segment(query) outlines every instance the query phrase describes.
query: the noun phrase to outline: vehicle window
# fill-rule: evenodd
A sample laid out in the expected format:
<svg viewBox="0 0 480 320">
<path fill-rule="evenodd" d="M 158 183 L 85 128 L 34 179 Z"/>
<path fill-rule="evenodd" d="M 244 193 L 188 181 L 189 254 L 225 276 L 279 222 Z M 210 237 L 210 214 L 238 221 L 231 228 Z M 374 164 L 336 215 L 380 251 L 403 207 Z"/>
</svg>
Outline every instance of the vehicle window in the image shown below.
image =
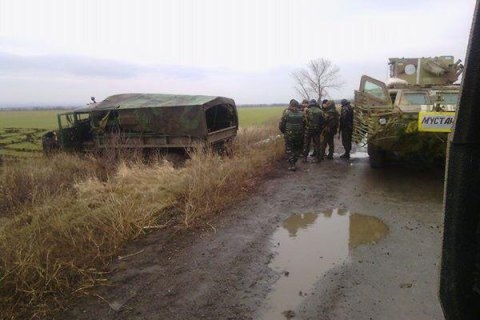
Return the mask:
<svg viewBox="0 0 480 320">
<path fill-rule="evenodd" d="M 225 104 L 226 105 L 219 105 L 209 108 L 206 112 L 207 127 L 209 132 L 212 132 L 226 128 L 237 125 L 237 122 L 234 111 L 233 106 Z"/>
<path fill-rule="evenodd" d="M 425 105 L 430 104 L 429 100 L 426 93 L 405 93 L 403 99 L 402 104 L 407 105 Z"/>
<path fill-rule="evenodd" d="M 80 113 L 76 114 L 76 116 L 78 121 L 85 120 L 89 119 L 89 113 Z"/>
<path fill-rule="evenodd" d="M 443 99 L 445 104 L 452 105 L 457 105 L 458 101 L 458 93 L 442 93 Z"/>
<path fill-rule="evenodd" d="M 366 93 L 372 95 L 381 99 L 384 100 L 386 99 L 384 92 L 381 86 L 378 85 L 374 83 L 367 81 L 365 82 L 364 91 Z"/>
<path fill-rule="evenodd" d="M 67 113 L 69 114 L 64 114 L 60 115 L 60 120 L 62 128 L 69 128 L 73 126 L 75 119 L 75 118 L 73 113 Z"/>
</svg>

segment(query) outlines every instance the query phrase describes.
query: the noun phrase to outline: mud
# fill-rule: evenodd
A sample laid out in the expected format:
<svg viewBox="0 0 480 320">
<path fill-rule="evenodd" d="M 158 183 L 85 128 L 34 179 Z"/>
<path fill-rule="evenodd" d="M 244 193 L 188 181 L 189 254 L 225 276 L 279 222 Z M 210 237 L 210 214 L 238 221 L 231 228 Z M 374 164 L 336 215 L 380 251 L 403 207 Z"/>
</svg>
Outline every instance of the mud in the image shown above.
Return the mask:
<svg viewBox="0 0 480 320">
<path fill-rule="evenodd" d="M 319 163 L 300 164 L 298 172 L 288 172 L 283 163 L 249 199 L 209 222 L 204 229 L 155 232 L 130 244 L 122 252 L 123 259 L 117 259 L 112 266 L 109 284 L 95 291 L 95 295 L 79 299 L 65 312 L 57 315 L 56 319 L 323 319 L 443 319 L 437 296 L 443 215 L 442 211 L 443 169 L 396 165 L 373 171 L 363 153 L 357 153 L 348 162 L 337 158 Z"/>
<path fill-rule="evenodd" d="M 373 245 L 388 234 L 388 227 L 377 218 L 355 213 L 340 209 L 334 209 L 320 214 L 316 213 L 295 214 L 287 218 L 273 235 L 274 252 L 275 256 L 270 264 L 271 268 L 284 276 L 275 283 L 266 299 L 266 311 L 260 313 L 261 319 L 278 319 L 282 314 L 296 308 L 305 296 L 315 294 L 313 287 L 328 271 L 346 262 L 350 257 L 350 251 L 360 245 Z"/>
</svg>

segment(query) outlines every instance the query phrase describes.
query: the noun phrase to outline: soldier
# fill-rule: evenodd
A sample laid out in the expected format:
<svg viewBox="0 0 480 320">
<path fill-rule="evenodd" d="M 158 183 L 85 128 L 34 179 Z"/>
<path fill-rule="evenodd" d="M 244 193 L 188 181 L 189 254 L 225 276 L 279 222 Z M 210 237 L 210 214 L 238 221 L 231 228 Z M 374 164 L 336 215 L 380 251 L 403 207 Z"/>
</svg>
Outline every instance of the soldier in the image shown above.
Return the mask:
<svg viewBox="0 0 480 320">
<path fill-rule="evenodd" d="M 309 102 L 308 108 L 305 112 L 305 130 L 304 139 L 303 158 L 303 162 L 307 162 L 307 158 L 310 151 L 310 143 L 313 139 L 313 148 L 314 150 L 313 155 L 317 163 L 320 159 L 320 136 L 321 132 L 324 122 L 324 116 L 322 111 L 314 98 Z"/>
<path fill-rule="evenodd" d="M 327 145 L 329 146 L 328 155 L 325 157 L 328 159 L 333 159 L 334 147 L 334 137 L 337 131 L 338 126 L 338 122 L 339 116 L 336 110 L 334 101 L 325 101 L 326 109 L 324 115 L 325 119 L 325 123 L 321 135 L 321 148 L 320 160 L 323 160 L 325 153 Z"/>
<path fill-rule="evenodd" d="M 300 108 L 301 111 L 304 112 L 308 109 L 309 103 L 310 102 L 306 99 L 303 99 Z"/>
<path fill-rule="evenodd" d="M 341 136 L 342 140 L 342 144 L 345 150 L 344 154 L 340 156 L 340 158 L 349 159 L 350 157 L 350 153 L 352 144 L 353 122 L 353 109 L 348 100 L 342 98 L 341 103 L 341 110 L 339 132 L 339 138 Z"/>
<path fill-rule="evenodd" d="M 304 133 L 305 124 L 304 115 L 298 108 L 299 104 L 295 99 L 291 99 L 288 109 L 284 113 L 280 121 L 279 126 L 280 131 L 284 134 L 285 144 L 285 149 L 288 160 L 290 165 L 288 169 L 291 171 L 296 171 L 296 164 L 298 157 L 302 154 L 302 149 Z"/>
<path fill-rule="evenodd" d="M 322 100 L 322 102 L 321 107 L 322 111 L 326 111 L 327 109 L 328 103 L 328 99 L 326 99 Z"/>
</svg>

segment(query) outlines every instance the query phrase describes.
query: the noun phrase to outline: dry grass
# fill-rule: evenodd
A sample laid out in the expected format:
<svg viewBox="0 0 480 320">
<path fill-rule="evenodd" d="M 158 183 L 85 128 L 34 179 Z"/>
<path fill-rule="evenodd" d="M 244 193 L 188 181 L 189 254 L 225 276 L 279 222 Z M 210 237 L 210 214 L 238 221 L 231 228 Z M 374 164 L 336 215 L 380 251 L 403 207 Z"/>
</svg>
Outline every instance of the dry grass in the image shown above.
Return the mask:
<svg viewBox="0 0 480 320">
<path fill-rule="evenodd" d="M 0 217 L 20 211 L 22 207 L 34 205 L 53 195 L 64 192 L 67 189 L 71 189 L 76 181 L 95 176 L 105 180 L 107 176 L 106 164 L 94 158 L 81 158 L 75 155 L 63 154 L 59 154 L 52 158 L 35 158 L 27 160 L 23 159 L 19 159 L 15 162 L 6 162 L 4 166 L 0 168 Z"/>
<path fill-rule="evenodd" d="M 170 162 L 161 161 L 148 165 L 138 162 L 131 164 L 122 161 L 115 170 L 107 169 L 95 159 L 85 159 L 64 155 L 39 164 L 25 163 L 3 170 L 0 181 L 0 189 L 8 191 L 8 195 L 1 198 L 0 205 L 8 210 L 0 227 L 0 312 L 4 318 L 44 317 L 53 309 L 60 308 L 70 296 L 81 293 L 101 281 L 105 281 L 103 271 L 124 242 L 135 238 L 153 228 L 170 227 L 176 225 L 191 226 L 212 219 L 223 210 L 237 201 L 255 187 L 261 178 L 282 155 L 282 142 L 271 138 L 272 143 L 257 143 L 278 133 L 275 127 L 264 128 L 252 128 L 241 130 L 235 144 L 233 157 L 223 158 L 210 152 L 202 153 L 192 153 L 190 159 L 180 168 L 174 168 Z"/>
</svg>

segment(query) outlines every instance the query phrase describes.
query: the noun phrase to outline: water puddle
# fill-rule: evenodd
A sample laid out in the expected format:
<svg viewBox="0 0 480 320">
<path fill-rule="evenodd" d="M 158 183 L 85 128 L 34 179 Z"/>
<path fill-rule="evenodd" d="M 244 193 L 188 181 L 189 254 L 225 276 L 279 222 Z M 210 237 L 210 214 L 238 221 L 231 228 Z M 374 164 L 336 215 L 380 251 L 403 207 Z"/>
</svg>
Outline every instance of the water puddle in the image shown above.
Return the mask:
<svg viewBox="0 0 480 320">
<path fill-rule="evenodd" d="M 359 159 L 368 158 L 369 156 L 367 152 L 361 151 L 357 151 L 350 154 L 350 156 L 351 159 Z"/>
<path fill-rule="evenodd" d="M 281 274 L 280 278 L 276 283 L 266 300 L 267 304 L 266 311 L 262 314 L 261 320 L 289 318 L 289 314 L 298 306 L 304 297 L 310 295 L 314 284 L 323 277 L 327 271 L 342 264 L 348 259 L 350 251 L 360 245 L 373 245 L 388 234 L 388 227 L 379 219 L 369 216 L 338 209 L 334 209 L 328 212 L 318 213 L 295 214 L 286 219 L 272 237 L 275 255 L 271 263 L 270 267 Z"/>
</svg>

